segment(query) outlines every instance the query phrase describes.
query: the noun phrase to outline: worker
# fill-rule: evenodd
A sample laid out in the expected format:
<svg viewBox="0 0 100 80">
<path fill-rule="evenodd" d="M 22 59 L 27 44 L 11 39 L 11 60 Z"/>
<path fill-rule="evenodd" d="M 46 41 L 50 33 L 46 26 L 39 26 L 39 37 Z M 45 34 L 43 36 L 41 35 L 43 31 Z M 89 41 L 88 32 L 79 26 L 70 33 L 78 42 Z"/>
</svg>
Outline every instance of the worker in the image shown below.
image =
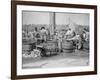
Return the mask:
<svg viewBox="0 0 100 80">
<path fill-rule="evenodd" d="M 75 32 L 70 28 L 68 28 L 67 32 L 65 34 L 64 38 L 67 39 L 71 38 L 75 36 Z"/>
<path fill-rule="evenodd" d="M 22 38 L 25 39 L 27 35 L 25 30 L 22 30 Z"/>
<path fill-rule="evenodd" d="M 58 35 L 58 44 L 59 52 L 63 51 L 62 50 L 62 32 L 60 32 L 56 35 Z"/>
<path fill-rule="evenodd" d="M 85 41 L 89 43 L 89 32 L 84 29 L 83 32 L 83 38 Z"/>
<path fill-rule="evenodd" d="M 32 31 L 29 31 L 28 34 L 28 39 L 33 39 L 34 36 L 33 35 Z"/>
<path fill-rule="evenodd" d="M 37 27 L 35 27 L 33 33 L 33 35 L 36 40 L 40 37 L 39 34 Z"/>
<path fill-rule="evenodd" d="M 46 27 L 41 27 L 40 33 L 42 41 L 42 42 L 46 42 L 47 41 L 47 37 L 48 33 L 46 29 L 44 28 Z"/>
<path fill-rule="evenodd" d="M 71 41 L 73 41 L 75 43 L 76 47 L 77 50 L 78 48 L 78 50 L 82 48 L 82 39 L 80 35 L 78 34 L 76 35 L 72 38 L 66 40 Z"/>
</svg>

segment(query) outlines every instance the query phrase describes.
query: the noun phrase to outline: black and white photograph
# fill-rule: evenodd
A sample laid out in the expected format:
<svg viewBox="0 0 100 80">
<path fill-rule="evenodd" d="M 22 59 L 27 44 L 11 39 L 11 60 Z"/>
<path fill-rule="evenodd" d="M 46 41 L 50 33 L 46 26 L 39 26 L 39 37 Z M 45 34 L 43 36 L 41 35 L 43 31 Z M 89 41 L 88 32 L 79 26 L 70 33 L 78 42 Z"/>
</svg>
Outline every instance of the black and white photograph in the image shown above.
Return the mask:
<svg viewBox="0 0 100 80">
<path fill-rule="evenodd" d="M 66 4 L 54 3 L 30 2 L 18 1 L 16 2 L 12 2 L 12 51 L 12 55 L 11 59 L 12 63 L 12 70 L 11 68 L 12 74 L 12 78 L 20 79 L 37 78 L 53 77 L 66 76 L 83 75 L 96 74 L 97 72 L 97 60 L 96 62 L 97 56 L 97 41 L 96 43 L 97 36 L 96 32 L 97 28 L 97 18 L 96 14 L 97 7 L 92 5 L 82 5 Z"/>
<path fill-rule="evenodd" d="M 89 66 L 90 60 L 89 62 L 90 48 L 90 44 L 89 46 L 90 38 L 90 14 L 86 13 L 80 13 L 62 12 L 56 12 L 38 11 L 32 11 L 23 10 L 22 13 L 22 69 L 26 69 L 43 68 L 61 68 L 65 67 L 65 68 L 69 67 L 88 66 Z"/>
</svg>

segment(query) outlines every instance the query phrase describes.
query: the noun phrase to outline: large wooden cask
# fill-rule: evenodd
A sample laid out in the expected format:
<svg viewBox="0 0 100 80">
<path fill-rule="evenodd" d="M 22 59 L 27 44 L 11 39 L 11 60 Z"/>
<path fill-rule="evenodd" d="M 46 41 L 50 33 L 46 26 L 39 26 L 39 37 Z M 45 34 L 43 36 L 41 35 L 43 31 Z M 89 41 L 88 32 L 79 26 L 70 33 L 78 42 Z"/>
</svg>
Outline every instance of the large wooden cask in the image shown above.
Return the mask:
<svg viewBox="0 0 100 80">
<path fill-rule="evenodd" d="M 63 52 L 69 53 L 73 52 L 73 48 L 74 50 L 73 46 L 73 42 L 71 41 L 64 41 L 63 40 L 62 45 Z"/>
</svg>

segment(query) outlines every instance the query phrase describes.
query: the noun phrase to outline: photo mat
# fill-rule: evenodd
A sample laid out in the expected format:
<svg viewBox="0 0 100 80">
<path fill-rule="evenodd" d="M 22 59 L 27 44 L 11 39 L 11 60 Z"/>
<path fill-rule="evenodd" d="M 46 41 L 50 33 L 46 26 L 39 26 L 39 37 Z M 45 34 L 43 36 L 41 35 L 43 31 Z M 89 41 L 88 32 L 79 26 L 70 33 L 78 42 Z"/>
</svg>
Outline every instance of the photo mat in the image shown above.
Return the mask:
<svg viewBox="0 0 100 80">
<path fill-rule="evenodd" d="M 35 75 L 38 70 L 39 70 L 40 73 L 44 72 L 45 74 L 45 71 L 50 70 L 50 72 L 51 74 L 53 70 L 55 73 L 54 69 L 56 68 L 59 73 L 60 68 L 62 71 L 66 71 L 70 72 L 69 71 L 65 69 L 71 69 L 72 73 L 75 69 L 75 72 L 78 68 L 78 71 L 82 70 L 85 71 L 85 68 L 91 70 L 93 70 L 94 61 L 93 63 L 94 54 L 93 51 L 90 51 L 89 52 L 89 48 L 92 50 L 93 50 L 94 46 L 94 45 L 90 44 L 93 43 L 94 43 L 93 39 L 89 42 L 91 43 L 86 45 L 84 45 L 88 48 L 83 48 L 87 51 L 85 52 L 84 50 L 82 51 L 78 49 L 77 50 L 75 45 L 75 48 L 71 50 L 69 48 L 69 52 L 65 49 L 65 53 L 64 50 L 64 46 L 63 45 L 65 44 L 65 48 L 71 42 L 69 41 L 68 43 L 63 43 L 63 42 L 68 39 L 63 39 L 62 46 L 63 51 L 61 53 L 60 48 L 60 44 L 58 39 L 57 42 L 57 46 L 56 46 L 53 48 L 57 47 L 58 51 L 53 51 L 57 53 L 50 53 L 55 55 L 53 57 L 53 55 L 49 56 L 50 54 L 49 50 L 47 53 L 49 55 L 42 57 L 41 56 L 36 58 L 35 57 L 34 50 L 39 50 L 35 48 L 31 48 L 33 49 L 29 51 L 27 49 L 26 54 L 31 54 L 29 55 L 24 55 L 25 51 L 23 54 L 23 49 L 25 49 L 25 47 L 34 46 L 36 44 L 32 45 L 35 40 L 31 39 L 33 40 L 32 44 L 30 39 L 28 43 L 27 42 L 26 40 L 25 45 L 24 47 L 24 42 L 22 41 L 21 40 L 23 37 L 22 38 L 23 29 L 25 32 L 25 29 L 27 33 L 30 32 L 34 32 L 34 28 L 38 28 L 38 32 L 40 32 L 42 26 L 43 27 L 44 27 L 50 32 L 48 36 L 55 35 L 57 31 L 59 34 L 62 30 L 62 35 L 66 33 L 69 27 L 73 30 L 71 31 L 75 31 L 75 36 L 83 34 L 84 30 L 87 29 L 88 34 L 92 33 L 93 34 L 94 27 L 89 27 L 92 26 L 93 26 L 94 23 L 92 15 L 94 15 L 94 11 L 93 10 L 81 9 L 63 8 L 56 8 L 47 7 L 33 6 L 25 6 L 19 7 L 18 5 L 19 8 L 17 9 L 21 9 L 19 14 L 20 20 L 17 21 L 20 23 L 21 23 L 20 26 L 21 34 L 18 30 L 18 34 L 21 36 L 20 41 L 22 45 L 22 47 L 20 51 L 22 51 L 22 55 L 19 56 L 23 58 L 20 58 L 18 57 L 19 60 L 22 59 L 21 62 L 22 65 L 20 65 L 22 69 L 21 70 L 26 72 L 31 70 L 33 69 L 33 73 L 36 69 Z M 47 47 L 48 43 L 50 43 L 50 39 L 45 43 L 45 42 L 42 43 L 41 41 L 38 45 L 38 46 L 43 47 L 43 43 Z M 43 68 L 41 69 L 42 66 L 40 65 L 45 65 L 49 66 L 47 68 Z M 59 61 L 57 65 L 58 65 L 57 67 L 55 66 L 54 65 L 55 64 L 57 60 Z M 89 40 L 94 37 L 94 35 L 90 35 Z M 70 57 L 68 56 L 72 57 L 72 58 L 67 60 L 67 56 Z M 61 56 L 61 58 L 63 62 L 59 62 L 60 58 Z M 55 60 L 52 61 L 52 58 L 54 57 Z M 76 55 L 77 60 L 73 58 L 75 57 Z M 53 45 L 51 42 L 51 47 L 53 47 Z M 82 57 L 84 59 L 81 61 Z M 52 43 L 54 41 L 52 40 L 51 40 Z M 18 21 L 22 21 L 22 23 L 20 22 Z M 79 57 L 79 61 L 78 59 L 77 57 Z M 69 61 L 68 63 L 67 65 L 67 61 Z M 71 67 L 67 67 L 68 65 Z M 79 11 L 80 9 L 81 11 L 81 12 Z M 38 56 L 38 55 L 39 54 L 35 55 Z M 70 63 L 72 65 L 69 65 Z M 49 12 L 48 9 L 48 8 L 49 8 Z M 57 58 L 58 56 L 58 59 L 56 59 Z M 41 60 L 44 59 L 46 60 Z M 51 62 L 50 64 L 48 63 Z M 55 19 L 54 17 L 55 15 Z M 65 33 L 63 33 L 64 31 Z M 71 41 L 73 41 L 72 39 Z M 73 44 L 72 42 L 71 44 Z M 91 52 L 91 56 L 90 54 Z M 49 57 L 49 61 L 48 59 Z M 32 67 L 33 64 L 33 68 Z M 75 64 L 75 68 L 74 67 Z M 51 67 L 49 67 L 50 65 Z M 52 67 L 53 65 L 54 67 Z M 63 67 L 64 65 L 65 67 Z M 19 49 L 19 46 L 18 47 Z M 56 55 L 57 54 L 59 55 Z M 71 61 L 73 62 L 70 62 Z M 80 70 L 79 69 L 80 67 Z M 48 72 L 49 74 L 49 71 Z M 25 75 L 25 72 L 24 73 Z"/>
</svg>

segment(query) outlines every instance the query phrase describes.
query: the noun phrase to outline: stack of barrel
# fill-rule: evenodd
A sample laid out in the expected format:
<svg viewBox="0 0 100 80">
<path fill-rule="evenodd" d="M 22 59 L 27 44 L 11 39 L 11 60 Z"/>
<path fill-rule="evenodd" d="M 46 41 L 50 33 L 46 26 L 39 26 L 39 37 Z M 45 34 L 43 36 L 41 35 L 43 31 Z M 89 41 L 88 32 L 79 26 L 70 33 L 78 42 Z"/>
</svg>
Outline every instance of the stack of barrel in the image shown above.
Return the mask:
<svg viewBox="0 0 100 80">
<path fill-rule="evenodd" d="M 53 41 L 48 41 L 45 47 L 46 49 L 46 53 L 48 56 L 57 54 L 58 49 L 57 44 L 57 42 Z"/>
<path fill-rule="evenodd" d="M 32 57 L 30 55 L 31 45 L 25 44 L 23 44 L 22 47 L 22 53 L 23 57 L 27 57 L 25 58 L 30 57 Z"/>
<path fill-rule="evenodd" d="M 72 53 L 74 48 L 73 46 L 73 42 L 71 41 L 67 41 L 65 39 L 62 43 L 62 48 L 63 52 L 68 53 Z"/>
</svg>

